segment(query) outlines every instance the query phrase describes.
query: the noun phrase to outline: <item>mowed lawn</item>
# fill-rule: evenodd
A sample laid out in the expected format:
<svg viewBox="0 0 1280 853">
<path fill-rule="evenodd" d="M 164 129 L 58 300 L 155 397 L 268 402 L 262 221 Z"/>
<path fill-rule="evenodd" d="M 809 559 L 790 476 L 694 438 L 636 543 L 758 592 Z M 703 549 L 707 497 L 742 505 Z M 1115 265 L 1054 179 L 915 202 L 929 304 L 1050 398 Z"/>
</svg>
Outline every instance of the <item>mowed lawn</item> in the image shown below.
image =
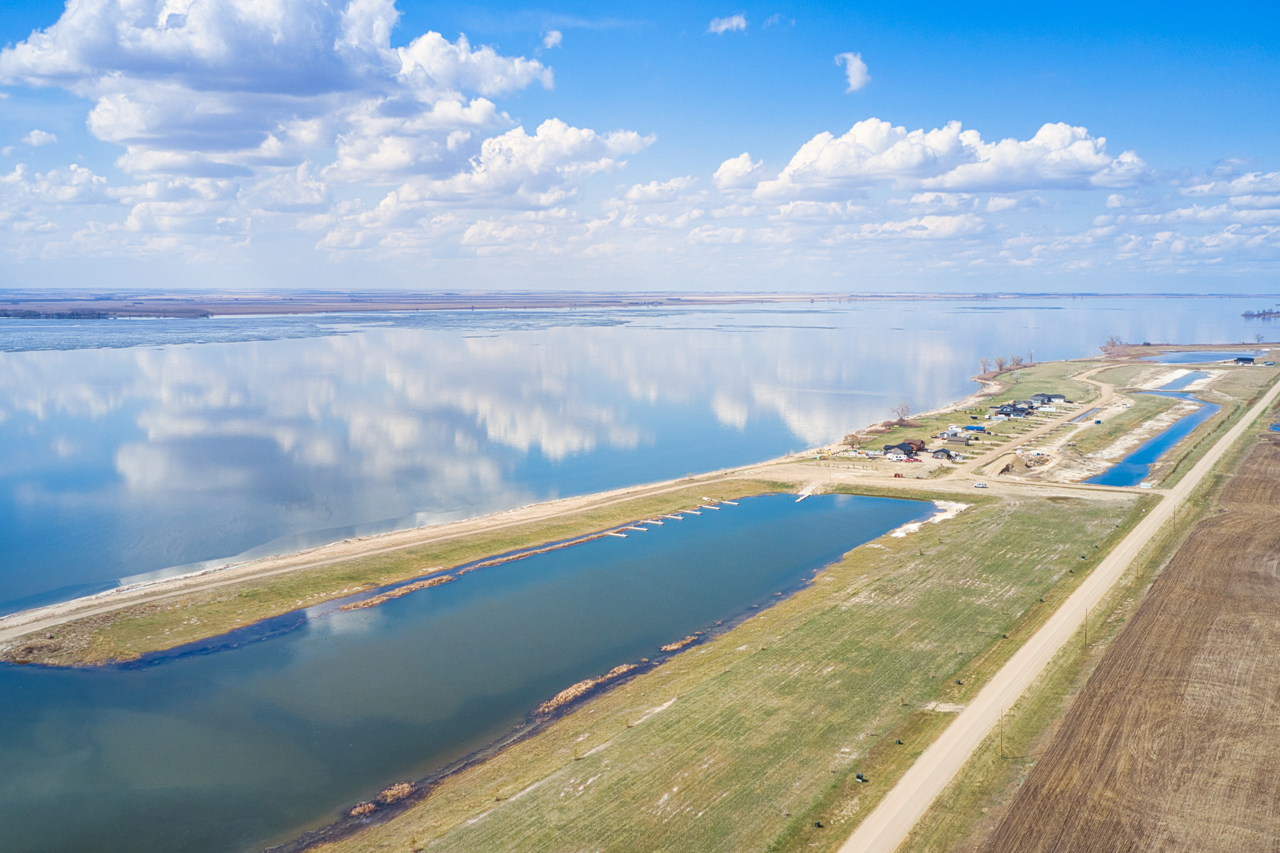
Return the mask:
<svg viewBox="0 0 1280 853">
<path fill-rule="evenodd" d="M 833 849 L 952 717 L 954 710 L 931 710 L 934 703 L 964 703 L 1128 529 L 1153 498 L 1101 493 L 1095 499 L 981 496 L 958 517 L 900 538 L 886 537 L 853 551 L 799 593 L 709 642 L 579 707 L 538 735 L 452 777 L 400 817 L 319 848 L 327 853 L 425 849 L 449 851 L 717 851 Z"/>
</svg>

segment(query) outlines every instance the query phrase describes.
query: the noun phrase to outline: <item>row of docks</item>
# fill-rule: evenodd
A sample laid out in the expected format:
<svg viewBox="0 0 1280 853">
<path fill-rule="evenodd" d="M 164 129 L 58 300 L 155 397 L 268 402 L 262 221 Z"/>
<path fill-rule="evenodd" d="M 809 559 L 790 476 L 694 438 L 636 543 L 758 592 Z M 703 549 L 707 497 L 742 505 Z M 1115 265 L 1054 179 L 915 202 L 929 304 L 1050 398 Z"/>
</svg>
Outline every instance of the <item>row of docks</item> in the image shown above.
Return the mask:
<svg viewBox="0 0 1280 853">
<path fill-rule="evenodd" d="M 647 532 L 650 528 L 643 525 L 654 525 L 661 526 L 666 523 L 662 519 L 673 520 L 683 520 L 688 515 L 701 515 L 704 510 L 718 511 L 724 506 L 738 506 L 737 501 L 727 500 L 717 500 L 707 497 L 701 499 L 707 502 L 694 509 L 680 510 L 673 514 L 666 514 L 656 518 L 648 519 L 607 532 L 606 535 L 621 538 L 626 538 L 627 534 L 621 531 L 630 531 Z"/>
</svg>

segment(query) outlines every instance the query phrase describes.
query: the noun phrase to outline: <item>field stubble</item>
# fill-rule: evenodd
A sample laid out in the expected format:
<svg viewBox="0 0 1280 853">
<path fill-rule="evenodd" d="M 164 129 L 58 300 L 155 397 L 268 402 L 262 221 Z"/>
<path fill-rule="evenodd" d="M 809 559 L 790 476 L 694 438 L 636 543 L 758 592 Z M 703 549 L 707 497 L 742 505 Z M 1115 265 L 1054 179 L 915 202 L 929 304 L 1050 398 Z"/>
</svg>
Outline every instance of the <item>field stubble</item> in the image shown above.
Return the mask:
<svg viewBox="0 0 1280 853">
<path fill-rule="evenodd" d="M 1280 647 L 1280 524 L 1280 438 L 1263 437 L 1221 492 L 1218 511 L 1199 523 L 1173 557 L 1130 622 L 1108 650 L 1066 716 L 1049 749 L 1033 769 L 982 850 L 1037 851 L 1275 850 L 1280 842 L 1280 671 L 1273 664 Z"/>
</svg>

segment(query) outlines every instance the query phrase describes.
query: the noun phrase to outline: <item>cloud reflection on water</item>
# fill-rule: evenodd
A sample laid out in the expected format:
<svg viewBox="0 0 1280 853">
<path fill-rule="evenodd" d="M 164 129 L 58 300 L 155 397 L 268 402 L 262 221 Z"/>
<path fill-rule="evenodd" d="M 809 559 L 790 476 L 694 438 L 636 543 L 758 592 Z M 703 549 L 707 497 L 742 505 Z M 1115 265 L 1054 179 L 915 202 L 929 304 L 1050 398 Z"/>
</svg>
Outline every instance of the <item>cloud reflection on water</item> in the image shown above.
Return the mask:
<svg viewBox="0 0 1280 853">
<path fill-rule="evenodd" d="M 300 547 L 362 531 L 445 521 L 545 499 L 755 461 L 828 441 L 887 414 L 900 401 L 922 411 L 965 395 L 980 356 L 1034 350 L 1039 358 L 1086 355 L 1112 329 L 1131 339 L 1199 340 L 1239 325 L 1237 303 L 1177 302 L 1158 314 L 1152 301 L 1064 302 L 978 311 L 950 303 L 875 303 L 817 309 L 744 307 L 703 311 L 616 312 L 607 316 L 504 314 L 381 317 L 341 324 L 342 334 L 192 345 L 0 353 L 0 439 L 16 450 L 0 462 L 0 541 L 7 553 L 5 602 L 70 586 L 231 555 L 274 542 L 276 548 Z M 198 333 L 200 324 L 169 325 L 159 339 Z"/>
</svg>

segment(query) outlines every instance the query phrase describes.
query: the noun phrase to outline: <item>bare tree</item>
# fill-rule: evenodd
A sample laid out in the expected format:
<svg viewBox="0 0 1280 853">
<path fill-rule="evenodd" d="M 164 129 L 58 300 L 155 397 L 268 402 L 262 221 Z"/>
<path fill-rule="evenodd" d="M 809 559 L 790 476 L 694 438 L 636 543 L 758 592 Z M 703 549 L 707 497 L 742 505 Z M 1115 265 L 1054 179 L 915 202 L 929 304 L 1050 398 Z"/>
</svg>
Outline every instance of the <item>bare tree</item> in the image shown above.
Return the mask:
<svg viewBox="0 0 1280 853">
<path fill-rule="evenodd" d="M 1264 341 L 1264 335 L 1261 333 L 1255 333 L 1255 342 L 1260 343 Z"/>
<path fill-rule="evenodd" d="M 1022 356 L 1015 354 L 1010 354 L 1009 359 L 1009 363 L 1011 367 L 1016 368 L 1021 366 L 1023 362 Z"/>
<path fill-rule="evenodd" d="M 997 372 L 1003 371 L 1007 363 L 1006 359 L 1002 356 L 997 356 L 994 361 L 995 367 Z"/>
<path fill-rule="evenodd" d="M 912 410 L 908 403 L 903 402 L 892 407 L 891 410 L 899 422 L 905 420 Z"/>
<path fill-rule="evenodd" d="M 990 359 L 986 357 L 980 357 L 979 362 L 982 375 L 988 373 L 990 369 Z"/>
<path fill-rule="evenodd" d="M 1028 364 L 1034 364 L 1034 351 L 1029 349 L 1026 360 Z"/>
<path fill-rule="evenodd" d="M 1116 347 L 1122 345 L 1123 342 L 1119 336 L 1113 334 L 1108 337 L 1106 341 L 1106 346 L 1111 347 Z"/>
</svg>

